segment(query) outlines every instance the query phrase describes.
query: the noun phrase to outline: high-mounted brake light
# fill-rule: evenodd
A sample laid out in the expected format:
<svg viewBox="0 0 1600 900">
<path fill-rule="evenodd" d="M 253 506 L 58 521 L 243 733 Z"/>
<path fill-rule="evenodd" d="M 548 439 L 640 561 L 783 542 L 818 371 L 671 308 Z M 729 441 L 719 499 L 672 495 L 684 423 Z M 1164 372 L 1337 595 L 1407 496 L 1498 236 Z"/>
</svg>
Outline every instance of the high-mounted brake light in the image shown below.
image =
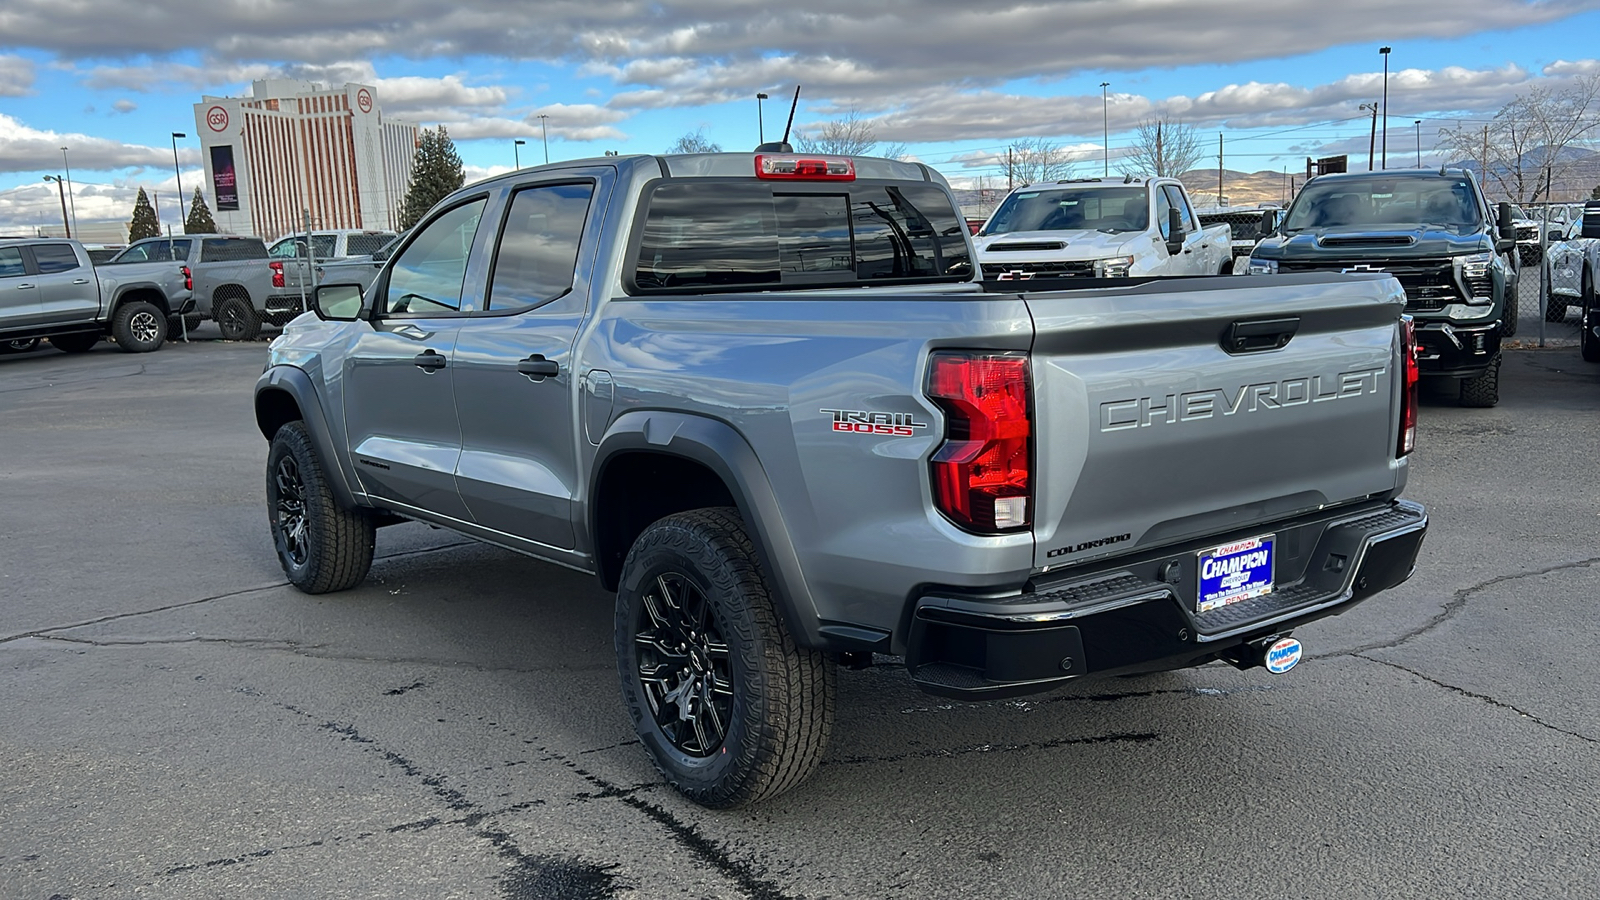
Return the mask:
<svg viewBox="0 0 1600 900">
<path fill-rule="evenodd" d="M 1030 520 L 1032 440 L 1027 355 L 1015 353 L 938 352 L 931 359 L 928 395 L 945 413 L 946 441 L 932 456 L 933 498 L 940 511 L 963 529 L 979 532 L 1009 531 L 1028 527 Z"/>
<path fill-rule="evenodd" d="M 189 266 L 185 265 L 180 267 L 184 280 L 184 289 L 192 291 L 193 287 L 192 272 Z"/>
<path fill-rule="evenodd" d="M 1415 450 L 1416 443 L 1418 412 L 1418 399 L 1420 375 L 1417 357 L 1418 349 L 1413 318 L 1407 314 L 1401 316 L 1402 346 L 1402 386 L 1399 434 L 1397 448 L 1397 458 L 1406 456 Z"/>
<path fill-rule="evenodd" d="M 852 181 L 856 178 L 853 160 L 847 157 L 831 157 L 790 154 L 756 154 L 755 159 L 755 173 L 758 178 L 767 179 L 790 180 Z"/>
<path fill-rule="evenodd" d="M 281 288 L 286 287 L 286 282 L 284 268 L 284 264 L 280 261 L 274 261 L 269 263 L 269 267 L 272 271 L 272 286 L 276 288 Z"/>
</svg>

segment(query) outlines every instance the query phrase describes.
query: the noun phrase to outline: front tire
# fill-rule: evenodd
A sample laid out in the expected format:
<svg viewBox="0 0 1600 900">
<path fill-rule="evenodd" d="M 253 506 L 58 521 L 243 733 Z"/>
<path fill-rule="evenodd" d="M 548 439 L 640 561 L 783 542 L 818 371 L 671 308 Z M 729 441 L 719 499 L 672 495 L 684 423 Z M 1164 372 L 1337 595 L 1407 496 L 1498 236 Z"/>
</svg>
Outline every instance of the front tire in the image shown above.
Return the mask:
<svg viewBox="0 0 1600 900">
<path fill-rule="evenodd" d="M 165 341 L 167 333 L 165 317 L 155 305 L 144 301 L 136 301 L 123 304 L 117 309 L 113 321 L 112 334 L 119 348 L 127 352 L 151 352 L 159 349 Z"/>
<path fill-rule="evenodd" d="M 1566 319 L 1567 302 L 1564 297 L 1551 293 L 1547 298 L 1547 304 L 1544 317 L 1547 323 L 1561 323 Z"/>
<path fill-rule="evenodd" d="M 755 550 L 737 510 L 717 507 L 670 515 L 649 526 L 628 552 L 618 589 L 615 641 L 623 699 L 643 743 L 664 778 L 690 800 L 710 808 L 733 808 L 775 796 L 802 782 L 819 765 L 831 730 L 836 674 L 825 654 L 799 647 L 785 628 L 757 562 Z"/>
<path fill-rule="evenodd" d="M 1479 376 L 1462 380 L 1460 388 L 1460 402 L 1463 407 L 1478 408 L 1491 408 L 1497 405 L 1499 398 L 1499 381 L 1501 361 L 1497 358 L 1486 372 Z"/>
<path fill-rule="evenodd" d="M 251 304 L 242 298 L 233 298 L 221 302 L 217 307 L 214 316 L 220 331 L 225 339 L 235 341 L 253 341 L 260 335 L 261 321 Z"/>
<path fill-rule="evenodd" d="M 1580 348 L 1583 360 L 1591 363 L 1600 362 L 1600 340 L 1594 336 L 1593 329 L 1596 324 L 1597 298 L 1593 274 L 1586 268 L 1583 275 L 1581 294 L 1580 333 Z"/>
<path fill-rule="evenodd" d="M 269 448 L 266 485 L 270 528 L 278 560 L 292 584 L 305 593 L 317 594 L 350 589 L 364 580 L 374 557 L 375 527 L 372 517 L 363 510 L 345 510 L 337 504 L 304 423 L 296 420 L 280 427 Z"/>
</svg>

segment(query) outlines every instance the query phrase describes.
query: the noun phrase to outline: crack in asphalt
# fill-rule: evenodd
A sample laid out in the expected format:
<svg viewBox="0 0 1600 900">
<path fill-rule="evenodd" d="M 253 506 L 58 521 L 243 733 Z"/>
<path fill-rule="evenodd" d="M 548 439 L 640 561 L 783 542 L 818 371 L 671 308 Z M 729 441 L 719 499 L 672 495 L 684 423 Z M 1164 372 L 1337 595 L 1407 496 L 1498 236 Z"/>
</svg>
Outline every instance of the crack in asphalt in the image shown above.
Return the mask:
<svg viewBox="0 0 1600 900">
<path fill-rule="evenodd" d="M 1537 570 L 1495 576 L 1477 584 L 1457 590 L 1449 601 L 1427 622 L 1390 640 L 1368 644 L 1346 650 L 1308 656 L 1307 659 L 1323 659 L 1347 656 L 1359 656 L 1376 650 L 1395 649 L 1437 628 L 1457 615 L 1469 600 L 1475 595 L 1502 584 L 1527 578 L 1537 577 L 1567 570 L 1590 567 L 1600 562 L 1600 556 L 1564 563 Z"/>
<path fill-rule="evenodd" d="M 1544 728 L 1594 744 L 1600 744 L 1600 739 L 1565 729 L 1545 721 L 1537 715 L 1488 695 L 1458 687 L 1401 664 L 1356 652 L 1355 657 L 1401 671 L 1448 691 L 1489 704 L 1495 707 L 1513 712 Z"/>
<path fill-rule="evenodd" d="M 193 606 L 287 586 L 291 583 L 284 580 L 269 584 L 235 590 L 200 598 L 143 610 L 113 614 L 71 623 L 50 626 L 16 634 L 0 636 L 0 644 L 28 638 L 52 636 L 54 632 L 64 631 L 131 618 L 154 615 Z M 431 547 L 397 552 L 375 557 L 374 562 L 400 559 L 462 547 L 477 546 L 479 542 L 469 540 Z M 253 639 L 239 639 L 233 642 L 244 643 Z M 161 641 L 153 641 L 149 643 L 164 643 Z M 81 641 L 85 643 L 95 643 L 91 641 Z"/>
</svg>

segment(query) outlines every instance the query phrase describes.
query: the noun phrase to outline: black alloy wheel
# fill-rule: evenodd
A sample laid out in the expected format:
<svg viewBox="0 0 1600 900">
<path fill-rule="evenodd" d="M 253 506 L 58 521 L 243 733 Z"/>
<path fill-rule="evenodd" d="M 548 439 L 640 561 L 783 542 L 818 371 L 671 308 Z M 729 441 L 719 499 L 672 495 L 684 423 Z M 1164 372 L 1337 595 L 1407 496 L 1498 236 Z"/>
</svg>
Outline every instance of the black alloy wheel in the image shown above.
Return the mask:
<svg viewBox="0 0 1600 900">
<path fill-rule="evenodd" d="M 277 490 L 274 514 L 276 518 L 274 532 L 279 557 L 293 567 L 304 567 L 310 558 L 306 531 L 305 486 L 298 464 L 293 455 L 285 454 L 278 459 L 273 476 Z"/>
<path fill-rule="evenodd" d="M 259 336 L 261 321 L 253 307 L 246 301 L 241 298 L 234 298 L 223 301 L 216 308 L 214 317 L 224 338 L 233 341 L 253 341 Z"/>
<path fill-rule="evenodd" d="M 679 571 L 659 574 L 644 592 L 635 627 L 637 674 L 656 724 L 670 744 L 686 755 L 704 758 L 720 750 L 731 721 L 734 696 L 729 649 L 704 591 L 689 576 Z"/>
<path fill-rule="evenodd" d="M 40 338 L 35 337 L 0 341 L 0 353 L 24 353 L 37 349 L 40 343 Z"/>
</svg>

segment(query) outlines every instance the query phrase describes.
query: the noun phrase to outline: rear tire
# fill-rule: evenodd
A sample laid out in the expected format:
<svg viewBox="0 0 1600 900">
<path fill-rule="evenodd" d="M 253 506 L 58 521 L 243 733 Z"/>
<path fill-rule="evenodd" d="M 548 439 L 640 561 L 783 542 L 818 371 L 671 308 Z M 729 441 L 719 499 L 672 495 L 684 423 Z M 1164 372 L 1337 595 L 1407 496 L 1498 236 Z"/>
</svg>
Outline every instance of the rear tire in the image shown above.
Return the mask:
<svg viewBox="0 0 1600 900">
<path fill-rule="evenodd" d="M 97 332 L 80 332 L 69 334 L 50 336 L 48 339 L 52 346 L 64 352 L 73 354 L 86 352 L 92 349 L 100 342 L 102 335 Z"/>
<path fill-rule="evenodd" d="M 1547 298 L 1547 304 L 1544 316 L 1546 323 L 1561 323 L 1566 319 L 1567 301 L 1564 297 L 1552 293 Z"/>
<path fill-rule="evenodd" d="M 133 301 L 118 307 L 113 320 L 112 334 L 119 348 L 127 352 L 150 352 L 160 349 L 166 338 L 166 321 L 160 310 L 153 304 L 143 301 Z"/>
<path fill-rule="evenodd" d="M 31 352 L 39 346 L 41 338 L 28 338 L 0 341 L 0 354 L 19 353 Z"/>
<path fill-rule="evenodd" d="M 241 298 L 231 298 L 220 303 L 216 308 L 214 318 L 225 339 L 236 341 L 254 341 L 260 334 L 261 320 L 249 302 Z"/>
<path fill-rule="evenodd" d="M 1594 336 L 1593 329 L 1596 325 L 1597 303 L 1596 288 L 1592 272 L 1585 268 L 1582 281 L 1580 315 L 1580 346 L 1582 357 L 1585 361 L 1593 363 L 1600 362 L 1600 340 Z"/>
<path fill-rule="evenodd" d="M 345 590 L 360 584 L 371 567 L 375 546 L 375 525 L 372 516 L 363 509 L 348 510 L 338 506 L 304 423 L 296 420 L 280 427 L 269 448 L 266 485 L 270 529 L 279 562 L 292 584 L 309 595 Z"/>
<path fill-rule="evenodd" d="M 775 796 L 802 782 L 820 763 L 831 730 L 836 677 L 834 665 L 823 653 L 799 647 L 785 627 L 757 563 L 755 548 L 736 509 L 717 508 L 678 513 L 655 522 L 635 541 L 625 561 L 617 595 L 615 643 L 624 702 L 642 742 L 664 778 L 687 798 L 709 808 L 733 808 Z"/>
<path fill-rule="evenodd" d="M 1460 388 L 1460 403 L 1463 407 L 1478 408 L 1491 408 L 1497 405 L 1499 398 L 1499 381 L 1501 361 L 1497 359 L 1485 373 L 1477 377 L 1462 380 Z"/>
</svg>

